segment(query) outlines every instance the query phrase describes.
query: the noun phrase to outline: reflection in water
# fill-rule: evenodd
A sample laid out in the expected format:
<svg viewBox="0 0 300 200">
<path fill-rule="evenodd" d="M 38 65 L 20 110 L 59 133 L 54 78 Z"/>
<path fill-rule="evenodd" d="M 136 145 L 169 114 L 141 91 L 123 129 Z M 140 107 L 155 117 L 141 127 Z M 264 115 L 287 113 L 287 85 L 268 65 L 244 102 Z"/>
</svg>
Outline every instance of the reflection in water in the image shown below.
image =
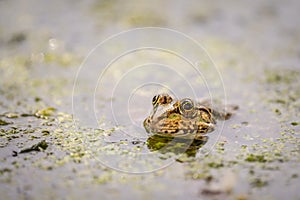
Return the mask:
<svg viewBox="0 0 300 200">
<path fill-rule="evenodd" d="M 147 140 L 147 145 L 150 151 L 158 151 L 163 154 L 170 152 L 177 154 L 185 153 L 190 157 L 195 157 L 198 150 L 199 149 L 207 142 L 208 138 L 207 136 L 204 136 L 200 139 L 179 138 L 173 137 L 165 137 L 158 135 L 151 135 Z"/>
</svg>

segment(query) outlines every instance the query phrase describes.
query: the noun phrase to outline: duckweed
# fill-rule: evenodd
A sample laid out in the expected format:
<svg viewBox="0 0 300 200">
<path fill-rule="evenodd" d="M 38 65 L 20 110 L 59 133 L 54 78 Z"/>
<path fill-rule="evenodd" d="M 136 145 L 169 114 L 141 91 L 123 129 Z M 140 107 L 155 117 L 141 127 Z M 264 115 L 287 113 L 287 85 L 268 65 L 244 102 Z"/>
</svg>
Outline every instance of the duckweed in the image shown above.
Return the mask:
<svg viewBox="0 0 300 200">
<path fill-rule="evenodd" d="M 5 126 L 13 123 L 11 122 L 10 122 L 0 119 L 0 126 Z"/>
<path fill-rule="evenodd" d="M 245 160 L 249 162 L 262 162 L 263 163 L 267 162 L 267 161 L 264 156 L 265 155 L 259 155 L 249 154 L 246 158 Z"/>
<path fill-rule="evenodd" d="M 300 125 L 299 124 L 299 122 L 291 122 L 291 125 L 296 126 Z"/>
<path fill-rule="evenodd" d="M 260 188 L 264 187 L 268 185 L 268 181 L 263 180 L 260 178 L 255 178 L 255 179 L 251 181 L 251 185 L 254 187 Z"/>
<path fill-rule="evenodd" d="M 32 145 L 31 147 L 27 148 L 21 150 L 20 153 L 27 153 L 33 151 L 37 151 L 46 150 L 48 146 L 48 144 L 45 140 L 41 140 L 43 141 L 37 143 L 37 144 Z"/>
</svg>

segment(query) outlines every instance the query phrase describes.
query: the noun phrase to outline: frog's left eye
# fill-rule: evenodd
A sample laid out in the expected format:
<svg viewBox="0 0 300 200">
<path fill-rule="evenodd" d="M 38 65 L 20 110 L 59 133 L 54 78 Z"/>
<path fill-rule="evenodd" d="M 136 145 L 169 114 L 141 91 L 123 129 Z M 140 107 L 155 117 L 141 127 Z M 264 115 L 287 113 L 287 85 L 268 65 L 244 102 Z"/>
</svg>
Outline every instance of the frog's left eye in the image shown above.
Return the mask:
<svg viewBox="0 0 300 200">
<path fill-rule="evenodd" d="M 157 103 L 159 99 L 159 95 L 155 95 L 152 100 L 152 104 L 154 107 Z"/>
<path fill-rule="evenodd" d="M 194 111 L 194 104 L 192 100 L 190 99 L 184 99 L 182 100 L 181 100 L 179 108 L 181 114 L 186 117 L 193 117 L 195 112 Z"/>
</svg>

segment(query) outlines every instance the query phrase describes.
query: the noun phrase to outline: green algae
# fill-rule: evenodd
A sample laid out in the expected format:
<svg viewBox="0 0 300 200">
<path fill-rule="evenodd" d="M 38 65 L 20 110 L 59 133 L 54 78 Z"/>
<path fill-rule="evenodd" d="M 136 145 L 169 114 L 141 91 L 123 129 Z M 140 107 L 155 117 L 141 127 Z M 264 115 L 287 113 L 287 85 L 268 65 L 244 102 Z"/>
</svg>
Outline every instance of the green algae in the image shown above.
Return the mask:
<svg viewBox="0 0 300 200">
<path fill-rule="evenodd" d="M 94 176 L 93 178 L 93 182 L 97 184 L 104 184 L 108 183 L 112 181 L 112 174 L 110 173 L 104 173 L 98 176 Z"/>
<path fill-rule="evenodd" d="M 13 44 L 18 44 L 25 41 L 27 37 L 25 33 L 23 32 L 19 32 L 12 34 L 12 35 L 10 39 L 9 38 L 8 44 L 12 45 Z"/>
<path fill-rule="evenodd" d="M 245 161 L 250 162 L 259 162 L 263 163 L 267 162 L 267 161 L 264 156 L 265 155 L 260 155 L 250 154 L 246 157 Z"/>
<path fill-rule="evenodd" d="M 33 162 L 33 164 L 20 164 L 19 168 L 29 166 L 46 171 L 54 171 L 66 166 L 75 165 L 76 168 L 95 159 L 100 152 L 113 155 L 123 155 L 130 159 L 137 155 L 132 152 L 138 149 L 133 146 L 129 146 L 130 142 L 122 141 L 104 146 L 101 146 L 96 149 L 90 149 L 90 144 L 86 145 L 85 141 L 94 141 L 97 147 L 99 142 L 108 131 L 100 131 L 96 133 L 91 129 L 80 128 L 80 130 L 73 125 L 71 116 L 66 113 L 62 113 L 58 114 L 58 110 L 51 107 L 46 107 L 34 112 L 33 117 L 29 113 L 26 118 L 25 115 L 18 117 L 27 119 L 32 117 L 36 120 L 41 122 L 45 125 L 54 122 L 59 126 L 46 129 L 43 127 L 39 130 L 40 136 L 30 135 L 36 132 L 36 125 L 33 124 L 34 128 L 28 130 L 26 134 L 30 136 L 34 141 L 44 137 L 51 142 L 51 148 L 55 148 L 55 152 L 61 152 L 62 155 L 42 155 L 42 158 L 36 159 L 36 155 L 32 155 L 22 158 L 25 160 L 19 162 Z M 254 172 L 262 170 L 271 170 L 280 168 L 280 162 L 286 163 L 293 160 L 299 156 L 299 152 L 293 155 L 289 154 L 289 150 L 283 150 L 281 145 L 285 143 L 289 143 L 297 139 L 289 137 L 284 139 L 280 138 L 277 143 L 267 138 L 262 138 L 261 143 L 268 143 L 264 146 L 256 145 L 247 145 L 247 148 L 250 152 L 241 153 L 236 160 L 232 154 L 228 155 L 227 150 L 231 147 L 221 142 L 217 146 L 217 151 L 213 153 L 216 156 L 208 156 L 201 159 L 183 156 L 175 160 L 184 166 L 185 179 L 196 181 L 214 182 L 218 180 L 218 171 L 233 167 L 242 166 L 249 169 L 252 164 L 256 165 Z M 97 172 L 86 172 L 91 179 L 90 184 L 108 185 L 112 183 L 121 182 L 112 171 L 108 171 L 99 175 Z M 164 148 L 167 143 L 157 142 L 149 149 L 162 149 L 161 153 L 165 154 L 160 157 L 163 161 L 173 157 L 169 152 L 177 153 L 182 151 L 187 145 L 178 143 L 168 148 Z M 269 181 L 259 178 L 255 173 L 249 177 L 249 185 L 254 188 L 259 188 L 268 187 Z M 20 138 L 18 130 L 12 129 L 4 134 L 16 135 L 7 137 L 9 142 Z M 195 156 L 201 147 L 199 148 L 194 148 L 191 153 L 186 153 Z M 133 167 L 126 162 L 122 167 L 133 170 Z M 270 148 L 277 150 L 270 153 L 264 152 L 263 149 Z M 136 181 L 132 178 L 127 178 L 126 182 L 131 184 Z M 276 167 L 272 167 L 271 163 L 279 161 Z M 236 126 L 232 128 L 239 130 L 243 126 Z M 122 149 L 125 145 L 130 148 Z M 77 176 L 74 172 L 70 176 Z M 110 134 L 114 134 L 113 130 Z"/>
<path fill-rule="evenodd" d="M 268 96 L 264 97 L 269 103 L 274 112 L 276 113 L 281 121 L 289 121 L 293 119 L 293 117 L 299 117 L 297 110 L 299 110 L 300 104 L 298 100 L 300 99 L 299 78 L 300 74 L 299 70 L 293 69 L 287 69 L 279 68 L 277 69 L 266 69 L 264 73 L 265 73 L 265 77 L 262 81 L 268 91 Z M 292 120 L 291 125 L 296 124 Z"/>
<path fill-rule="evenodd" d="M 299 122 L 291 122 L 291 125 L 294 126 L 298 126 L 299 124 Z"/>
<path fill-rule="evenodd" d="M 152 14 L 154 13 L 148 12 L 150 13 L 140 12 L 139 11 L 129 14 L 126 20 L 125 18 L 125 23 L 132 27 L 141 26 L 165 26 L 166 24 L 166 22 L 162 16 L 161 17 L 159 13 Z"/>
<path fill-rule="evenodd" d="M 118 9 L 119 4 L 123 3 L 117 0 L 106 2 L 108 1 L 96 1 L 91 7 L 91 12 L 94 17 L 96 16 L 96 20 L 101 28 L 109 26 L 112 22 L 116 23 L 117 21 L 119 25 L 127 27 L 138 27 L 143 26 L 141 27 L 150 26 L 165 26 L 167 23 L 162 13 L 156 11 L 156 9 L 151 3 L 146 6 L 148 9 L 141 11 L 141 9 L 131 8 L 125 7 L 121 10 Z M 99 18 L 105 20 L 98 21 Z M 116 12 L 111 12 L 113 10 Z"/>
<path fill-rule="evenodd" d="M 12 172 L 12 169 L 8 168 L 2 168 L 4 169 L 0 169 L 0 176 L 4 174 L 4 173 L 8 173 Z"/>
<path fill-rule="evenodd" d="M 69 67 L 78 65 L 82 59 L 79 56 L 69 52 L 64 52 L 60 54 L 59 53 L 55 53 L 47 52 L 49 53 L 45 53 L 43 58 L 45 63 L 48 64 L 53 64 L 53 63 L 63 67 Z"/>
<path fill-rule="evenodd" d="M 50 107 L 43 109 L 39 110 L 34 113 L 35 116 L 41 118 L 48 119 L 49 116 L 53 116 L 54 112 L 55 114 L 56 109 L 52 107 Z"/>
<path fill-rule="evenodd" d="M 268 185 L 268 181 L 265 181 L 259 178 L 255 178 L 254 180 L 251 180 L 251 185 L 254 187 L 260 188 L 264 187 Z"/>
<path fill-rule="evenodd" d="M 0 119 L 0 126 L 5 126 L 13 123 L 11 122 L 10 122 Z"/>
<path fill-rule="evenodd" d="M 20 150 L 19 154 L 20 153 L 27 153 L 33 151 L 42 151 L 47 149 L 48 145 L 48 143 L 44 140 L 43 140 L 39 142 L 38 143 L 31 146 L 31 147 Z"/>
<path fill-rule="evenodd" d="M 265 73 L 265 79 L 266 83 L 273 85 L 288 85 L 293 86 L 293 84 L 296 84 L 299 78 L 300 73 L 298 70 L 288 69 L 266 69 L 264 73 Z"/>
</svg>

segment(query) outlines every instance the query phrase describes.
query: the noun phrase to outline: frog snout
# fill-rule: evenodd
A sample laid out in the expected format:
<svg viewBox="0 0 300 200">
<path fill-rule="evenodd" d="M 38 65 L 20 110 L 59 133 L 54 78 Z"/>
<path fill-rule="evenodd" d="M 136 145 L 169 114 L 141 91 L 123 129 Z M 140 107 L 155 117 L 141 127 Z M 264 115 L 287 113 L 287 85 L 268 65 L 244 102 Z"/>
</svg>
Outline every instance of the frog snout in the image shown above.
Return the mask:
<svg viewBox="0 0 300 200">
<path fill-rule="evenodd" d="M 208 130 L 208 132 L 211 132 L 215 130 L 215 125 L 213 123 L 209 123 Z"/>
</svg>

